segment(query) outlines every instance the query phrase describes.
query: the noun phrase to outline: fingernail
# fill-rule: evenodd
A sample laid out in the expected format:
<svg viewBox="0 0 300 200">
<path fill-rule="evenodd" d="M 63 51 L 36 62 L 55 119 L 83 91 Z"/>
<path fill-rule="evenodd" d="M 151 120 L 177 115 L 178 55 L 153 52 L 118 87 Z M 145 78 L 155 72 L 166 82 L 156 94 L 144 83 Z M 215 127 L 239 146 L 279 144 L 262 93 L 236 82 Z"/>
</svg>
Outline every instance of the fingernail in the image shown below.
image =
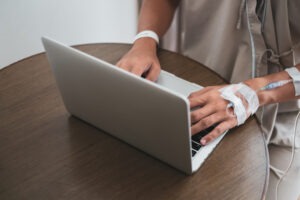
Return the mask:
<svg viewBox="0 0 300 200">
<path fill-rule="evenodd" d="M 201 139 L 201 144 L 204 145 L 206 144 L 206 140 L 205 139 Z"/>
</svg>

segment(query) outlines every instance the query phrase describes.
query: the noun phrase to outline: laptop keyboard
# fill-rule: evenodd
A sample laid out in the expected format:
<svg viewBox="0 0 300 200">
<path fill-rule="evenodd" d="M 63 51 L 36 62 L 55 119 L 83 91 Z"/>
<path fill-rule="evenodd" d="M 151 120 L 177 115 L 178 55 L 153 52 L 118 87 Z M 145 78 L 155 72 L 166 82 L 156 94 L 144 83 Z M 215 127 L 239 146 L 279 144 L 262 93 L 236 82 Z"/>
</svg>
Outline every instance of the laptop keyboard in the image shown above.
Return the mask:
<svg viewBox="0 0 300 200">
<path fill-rule="evenodd" d="M 214 126 L 212 126 L 192 136 L 191 144 L 192 148 L 192 157 L 196 155 L 195 154 L 199 151 L 202 146 L 200 143 L 201 138 L 208 134 L 210 132 L 216 127 Z"/>
</svg>

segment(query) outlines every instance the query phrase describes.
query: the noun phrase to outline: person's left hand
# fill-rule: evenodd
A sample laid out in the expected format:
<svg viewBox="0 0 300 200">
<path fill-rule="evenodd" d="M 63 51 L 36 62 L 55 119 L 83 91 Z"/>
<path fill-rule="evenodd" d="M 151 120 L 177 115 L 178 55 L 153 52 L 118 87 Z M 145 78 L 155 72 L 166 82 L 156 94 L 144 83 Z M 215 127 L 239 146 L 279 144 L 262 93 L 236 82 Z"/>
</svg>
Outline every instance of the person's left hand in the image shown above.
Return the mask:
<svg viewBox="0 0 300 200">
<path fill-rule="evenodd" d="M 225 86 L 210 86 L 198 91 L 193 93 L 189 95 L 190 107 L 192 109 L 191 116 L 191 131 L 193 135 L 213 125 L 217 126 L 208 134 L 201 139 L 201 144 L 204 145 L 210 142 L 222 134 L 227 130 L 236 126 L 237 126 L 237 120 L 235 116 L 232 108 L 228 108 L 229 101 L 226 100 L 221 97 L 219 89 Z"/>
</svg>

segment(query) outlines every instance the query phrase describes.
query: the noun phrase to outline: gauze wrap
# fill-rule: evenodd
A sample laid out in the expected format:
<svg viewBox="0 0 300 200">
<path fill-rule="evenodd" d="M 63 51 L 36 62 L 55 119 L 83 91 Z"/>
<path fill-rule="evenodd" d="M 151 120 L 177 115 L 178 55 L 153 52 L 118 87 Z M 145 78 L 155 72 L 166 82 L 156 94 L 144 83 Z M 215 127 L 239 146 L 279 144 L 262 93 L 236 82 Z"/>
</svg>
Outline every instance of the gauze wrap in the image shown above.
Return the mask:
<svg viewBox="0 0 300 200">
<path fill-rule="evenodd" d="M 244 123 L 250 115 L 253 115 L 257 110 L 259 106 L 259 100 L 257 95 L 255 91 L 246 85 L 242 83 L 238 83 L 240 84 L 232 84 L 223 88 L 219 89 L 221 97 L 229 101 L 228 107 L 233 107 L 233 110 L 235 115 L 237 119 L 237 125 L 240 125 Z"/>
</svg>

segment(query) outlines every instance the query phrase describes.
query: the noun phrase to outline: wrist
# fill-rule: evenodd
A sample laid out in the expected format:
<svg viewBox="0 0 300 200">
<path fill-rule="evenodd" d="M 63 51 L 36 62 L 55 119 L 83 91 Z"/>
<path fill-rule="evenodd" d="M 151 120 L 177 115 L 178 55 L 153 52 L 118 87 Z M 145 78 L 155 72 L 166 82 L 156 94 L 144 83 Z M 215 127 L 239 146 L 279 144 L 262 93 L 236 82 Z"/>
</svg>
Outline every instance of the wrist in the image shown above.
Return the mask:
<svg viewBox="0 0 300 200">
<path fill-rule="evenodd" d="M 272 81 L 270 81 L 264 78 L 253 78 L 255 79 L 250 79 L 245 81 L 244 84 L 245 84 L 255 91 L 258 97 L 259 101 L 259 106 L 261 106 L 272 103 L 275 101 L 272 99 L 272 95 L 265 91 L 260 91 L 258 90 Z"/>
<path fill-rule="evenodd" d="M 134 42 L 142 38 L 150 38 L 155 41 L 158 46 L 159 42 L 159 37 L 157 33 L 151 30 L 142 30 L 144 31 L 140 31 L 134 38 L 133 42 Z"/>
<path fill-rule="evenodd" d="M 151 52 L 156 53 L 157 51 L 157 44 L 155 40 L 151 38 L 145 37 L 144 38 L 140 38 L 133 43 L 133 48 L 136 49 L 144 51 L 144 50 L 151 51 Z"/>
<path fill-rule="evenodd" d="M 265 86 L 273 82 L 277 82 L 281 80 L 286 80 L 290 79 L 290 78 L 287 72 L 283 71 L 278 73 L 272 74 L 262 77 L 246 80 L 244 83 L 254 90 L 257 94 L 259 101 L 260 106 L 266 105 L 267 104 L 276 103 L 282 101 L 282 99 L 286 99 L 281 97 L 282 95 L 288 97 L 291 89 L 293 89 L 294 88 L 289 88 L 289 86 L 284 86 L 276 89 L 268 90 L 258 90 Z"/>
</svg>

